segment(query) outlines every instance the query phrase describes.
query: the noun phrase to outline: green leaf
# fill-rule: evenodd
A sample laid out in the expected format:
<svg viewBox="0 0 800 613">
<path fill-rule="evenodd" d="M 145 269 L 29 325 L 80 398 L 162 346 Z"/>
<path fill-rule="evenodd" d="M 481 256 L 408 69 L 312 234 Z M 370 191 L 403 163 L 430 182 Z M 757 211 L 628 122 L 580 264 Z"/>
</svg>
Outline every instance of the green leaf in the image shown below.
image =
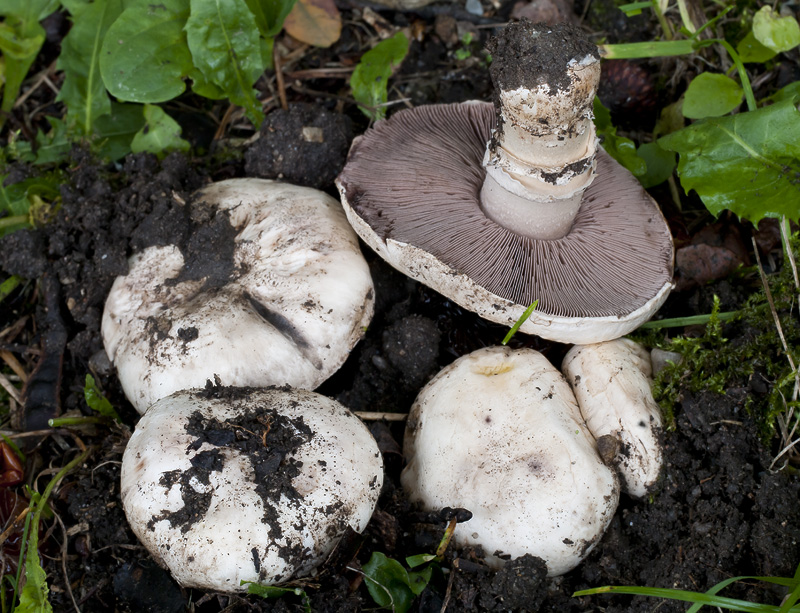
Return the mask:
<svg viewBox="0 0 800 613">
<path fill-rule="evenodd" d="M 781 102 L 785 100 L 789 100 L 800 99 L 800 81 L 795 81 L 779 90 L 768 98 L 774 103 Z"/>
<path fill-rule="evenodd" d="M 120 422 L 119 416 L 111 404 L 98 388 L 94 379 L 90 374 L 86 374 L 84 390 L 84 397 L 87 404 L 91 409 L 101 414 L 102 416 L 111 418 Z"/>
<path fill-rule="evenodd" d="M 252 86 L 265 70 L 261 53 L 259 32 L 254 17 L 243 0 L 191 0 L 191 13 L 186 24 L 187 41 L 195 66 L 207 82 L 216 86 L 225 93 L 232 102 L 245 108 L 247 115 L 258 127 L 263 120 L 263 113 Z"/>
<path fill-rule="evenodd" d="M 374 121 L 384 118 L 386 113 L 384 108 L 379 105 L 386 104 L 388 97 L 388 81 L 394 70 L 403 60 L 408 53 L 409 43 L 407 38 L 402 32 L 398 32 L 391 38 L 382 41 L 369 51 L 363 55 L 351 77 L 350 84 L 354 97 L 362 112 Z"/>
<path fill-rule="evenodd" d="M 657 142 L 641 144 L 637 150 L 637 154 L 645 161 L 647 168 L 646 172 L 638 178 L 643 187 L 648 188 L 659 185 L 668 179 L 672 174 L 676 166 L 676 156 L 674 152 L 663 149 Z"/>
<path fill-rule="evenodd" d="M 781 17 L 768 5 L 761 8 L 755 15 L 753 21 L 753 33 L 758 42 L 777 53 L 784 52 L 800 45 L 800 25 L 793 16 Z"/>
<path fill-rule="evenodd" d="M 157 3 L 146 0 L 140 0 L 123 12 L 110 27 L 104 41 L 100 58 L 100 68 L 104 83 L 110 93 L 122 101 L 154 103 L 170 100 L 183 93 L 186 87 L 185 78 L 193 71 L 192 56 L 189 50 L 184 30 L 189 14 L 189 0 L 162 0 Z"/>
<path fill-rule="evenodd" d="M 735 109 L 742 101 L 743 91 L 739 84 L 726 75 L 714 73 L 701 73 L 691 81 L 685 94 L 682 108 L 682 112 L 685 117 L 693 119 L 699 119 L 707 117 L 717 117 L 725 115 Z"/>
<path fill-rule="evenodd" d="M 24 588 L 20 594 L 19 603 L 13 613 L 49 613 L 53 611 L 48 599 L 49 589 L 46 580 L 46 574 L 41 566 L 38 554 L 38 522 L 34 521 L 31 526 L 27 546 L 27 554 L 25 564 L 25 574 L 26 580 Z"/>
<path fill-rule="evenodd" d="M 795 100 L 785 100 L 774 105 L 728 117 L 703 120 L 672 134 L 662 137 L 658 142 L 662 147 L 680 154 L 678 171 L 683 187 L 687 192 L 694 188 L 710 212 L 716 215 L 726 208 L 756 224 L 761 218 L 785 215 L 796 221 L 800 215 L 800 151 L 800 114 L 794 106 Z"/>
<path fill-rule="evenodd" d="M 409 583 L 409 587 L 415 596 L 420 595 L 425 590 L 431 579 L 434 566 L 430 565 L 418 571 L 408 571 Z"/>
<path fill-rule="evenodd" d="M 4 22 L 0 23 L 0 50 L 3 54 L 5 75 L 2 101 L 0 109 L 6 113 L 11 111 L 16 100 L 21 86 L 45 39 L 45 33 L 42 27 L 37 23 L 29 24 L 16 20 L 10 20 L 14 25 Z M 4 119 L 0 116 L 0 128 Z"/>
<path fill-rule="evenodd" d="M 408 573 L 398 561 L 388 557 L 380 552 L 373 552 L 369 560 L 362 568 L 365 575 L 368 590 L 375 603 L 382 607 L 391 607 L 395 613 L 404 613 L 410 608 L 415 595 L 411 587 Z"/>
<path fill-rule="evenodd" d="M 637 177 L 646 173 L 646 162 L 636 154 L 636 147 L 633 140 L 616 135 L 616 127 L 612 124 L 610 112 L 602 104 L 599 98 L 595 97 L 593 110 L 595 117 L 594 122 L 598 136 L 602 137 L 602 145 L 604 150 L 613 158 Z"/>
<path fill-rule="evenodd" d="M 161 158 L 167 153 L 173 151 L 189 152 L 190 144 L 180 137 L 181 131 L 180 125 L 159 107 L 152 105 L 145 105 L 144 110 L 145 125 L 136 133 L 131 144 L 131 149 L 133 153 L 146 152 L 155 154 Z"/>
<path fill-rule="evenodd" d="M 743 62 L 748 63 L 752 63 L 756 62 L 761 63 L 765 62 L 776 56 L 776 52 L 761 44 L 756 38 L 751 30 L 737 46 L 737 50 Z"/>
<path fill-rule="evenodd" d="M 284 21 L 296 2 L 296 0 L 244 0 L 254 17 L 257 25 L 262 35 L 266 38 L 270 38 L 279 33 L 283 26 Z"/>
<path fill-rule="evenodd" d="M 100 74 L 99 63 L 101 48 L 105 35 L 111 25 L 122 12 L 122 0 L 63 0 L 63 4 L 71 12 L 73 24 L 69 32 L 62 42 L 62 50 L 56 67 L 64 71 L 64 81 L 57 99 L 64 102 L 68 109 L 67 124 L 75 127 L 79 134 L 90 136 L 94 129 L 97 118 L 111 112 L 111 102 Z"/>
<path fill-rule="evenodd" d="M 51 14 L 58 8 L 59 0 L 3 0 L 0 10 L 0 16 L 12 16 L 17 18 L 21 21 L 30 24 L 37 23 Z"/>
<path fill-rule="evenodd" d="M 432 554 L 420 554 L 406 557 L 406 564 L 412 569 L 434 560 L 436 559 L 436 555 Z"/>
<path fill-rule="evenodd" d="M 47 134 L 40 130 L 37 134 L 36 139 L 37 146 L 35 164 L 57 164 L 66 160 L 72 145 L 68 132 L 66 124 L 61 120 L 57 118 L 48 116 L 46 119 L 52 128 Z"/>
<path fill-rule="evenodd" d="M 93 149 L 100 158 L 114 161 L 119 159 L 131 152 L 131 146 L 134 135 L 145 125 L 145 119 L 143 115 L 143 106 L 138 104 L 125 104 L 112 102 L 110 114 L 99 117 L 95 123 L 95 129 L 93 143 Z"/>
</svg>

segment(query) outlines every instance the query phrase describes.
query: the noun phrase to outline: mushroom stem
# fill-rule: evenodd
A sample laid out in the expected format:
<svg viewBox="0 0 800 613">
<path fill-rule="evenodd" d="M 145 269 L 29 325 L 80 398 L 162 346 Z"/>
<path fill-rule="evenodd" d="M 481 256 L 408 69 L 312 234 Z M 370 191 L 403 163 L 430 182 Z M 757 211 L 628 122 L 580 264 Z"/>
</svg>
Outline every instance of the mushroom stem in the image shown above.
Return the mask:
<svg viewBox="0 0 800 613">
<path fill-rule="evenodd" d="M 495 102 L 498 126 L 488 143 L 483 163 L 487 175 L 481 191 L 481 206 L 490 219 L 518 233 L 537 239 L 557 239 L 567 234 L 580 207 L 583 192 L 594 179 L 597 141 L 593 120 L 593 102 L 600 76 L 599 54 L 595 45 L 588 41 L 579 29 L 565 24 L 550 26 L 522 21 L 506 28 L 488 46 L 494 57 L 490 70 L 496 91 Z"/>
</svg>

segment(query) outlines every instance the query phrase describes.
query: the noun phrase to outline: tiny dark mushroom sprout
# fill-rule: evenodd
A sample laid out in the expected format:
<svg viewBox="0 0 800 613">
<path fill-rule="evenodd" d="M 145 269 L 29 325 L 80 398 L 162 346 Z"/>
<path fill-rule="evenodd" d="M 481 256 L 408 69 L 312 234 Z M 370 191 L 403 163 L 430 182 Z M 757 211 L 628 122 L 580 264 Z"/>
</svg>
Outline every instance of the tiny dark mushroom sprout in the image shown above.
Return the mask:
<svg viewBox="0 0 800 613">
<path fill-rule="evenodd" d="M 538 300 L 538 307 L 520 331 L 565 343 L 591 343 L 621 337 L 651 317 L 672 289 L 673 245 L 668 227 L 656 203 L 629 172 L 598 147 L 593 121 L 592 103 L 600 76 L 598 49 L 577 28 L 564 24 L 549 26 L 524 21 L 507 26 L 489 45 L 493 58 L 490 69 L 495 88 L 495 105 L 479 102 L 426 106 L 400 111 L 356 139 L 337 183 L 348 219 L 365 242 L 393 266 L 488 320 L 510 325 L 518 320 L 528 305 Z"/>
</svg>

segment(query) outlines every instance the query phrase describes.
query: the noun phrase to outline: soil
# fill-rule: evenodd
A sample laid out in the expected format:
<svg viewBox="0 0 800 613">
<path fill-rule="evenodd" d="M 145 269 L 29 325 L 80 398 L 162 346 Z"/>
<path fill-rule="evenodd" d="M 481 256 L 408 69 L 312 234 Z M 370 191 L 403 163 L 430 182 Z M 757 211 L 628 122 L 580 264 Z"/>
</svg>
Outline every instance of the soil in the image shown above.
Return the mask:
<svg viewBox="0 0 800 613">
<path fill-rule="evenodd" d="M 178 239 L 196 243 L 195 220 L 189 219 L 180 203 L 209 181 L 239 176 L 281 178 L 336 193 L 333 184 L 353 136 L 364 131 L 368 122 L 353 105 L 343 105 L 335 78 L 323 76 L 297 82 L 289 88 L 289 111 L 271 110 L 257 140 L 237 151 L 218 151 L 203 157 L 131 155 L 119 164 L 101 164 L 80 148 L 74 150 L 61 191 L 61 207 L 52 222 L 38 229 L 17 231 L 0 241 L 0 282 L 13 273 L 29 280 L 3 301 L 0 316 L 0 349 L 13 353 L 30 372 L 24 406 L 12 405 L 11 428 L 33 432 L 14 439 L 27 451 L 26 479 L 42 491 L 53 466 L 64 466 L 81 443 L 91 447 L 90 459 L 66 478 L 51 500 L 56 518 L 46 520 L 41 551 L 54 611 L 303 611 L 303 598 L 291 593 L 275 600 L 182 590 L 149 556 L 128 528 L 118 495 L 121 452 L 139 416 L 126 400 L 103 350 L 98 328 L 104 300 L 115 277 L 127 271 L 126 258 L 147 246 Z M 659 490 L 643 502 L 624 497 L 604 538 L 580 566 L 562 577 L 548 579 L 542 561 L 527 555 L 494 572 L 483 563 L 481 551 L 450 549 L 430 584 L 414 602 L 411 611 L 684 612 L 685 604 L 628 596 L 571 597 L 575 590 L 611 584 L 706 590 L 718 582 L 739 575 L 792 575 L 800 558 L 800 484 L 796 472 L 770 470 L 776 443 L 760 438 L 758 426 L 745 408 L 748 396 L 768 393 L 764 385 L 742 380 L 722 394 L 683 390 L 673 426 L 665 434 L 665 472 Z M 356 411 L 407 413 L 419 389 L 441 368 L 474 349 L 498 343 L 507 331 L 461 309 L 432 290 L 399 274 L 364 246 L 376 286 L 375 318 L 343 367 L 317 390 Z M 371 420 L 369 424 L 385 458 L 386 480 L 376 512 L 363 536 L 348 535 L 314 579 L 300 582 L 315 613 L 372 610 L 375 606 L 356 569 L 376 550 L 395 558 L 435 551 L 453 513 L 425 513 L 410 506 L 400 489 L 402 422 Z M 396 76 L 396 94 L 413 105 L 492 98 L 490 81 L 479 51 L 488 36 L 487 18 L 472 16 L 453 4 L 406 13 L 380 10 L 388 23 L 425 29 Z M 749 278 L 712 275 L 701 282 L 685 282 L 661 311 L 667 316 L 708 312 L 713 294 L 721 295 L 724 308 L 735 308 L 752 288 Z M 90 415 L 82 394 L 86 374 L 91 373 L 122 418 L 122 425 L 100 424 L 42 435 L 48 418 L 62 414 Z M 361 9 L 346 6 L 342 39 L 331 49 L 308 51 L 292 70 L 315 70 L 334 60 L 353 62 L 363 50 L 358 28 Z M 690 207 L 681 214 L 656 190 L 677 240 L 685 244 L 712 220 Z M 726 595 L 774 603 L 777 592 L 761 583 L 745 582 L 728 587 Z M 557 366 L 568 347 L 518 334 L 510 345 L 539 349 Z M 476 33 L 474 56 L 457 62 L 452 53 L 461 43 L 445 35 L 451 26 Z M 652 64 L 618 79 L 654 84 Z M 631 21 L 625 21 L 625 32 L 608 24 L 610 38 L 630 36 Z M 197 147 L 211 147 L 210 136 L 197 127 Z M 511 7 L 503 5 L 488 21 L 502 23 Z M 727 223 L 746 238 L 755 230 L 727 219 Z M 9 181 L 37 172 L 34 168 L 16 167 Z M 64 23 L 53 19 L 55 42 L 63 35 Z M 747 330 L 725 329 L 732 343 Z M 265 93 L 275 84 L 259 84 Z M 763 248 L 768 257 L 776 243 Z"/>
</svg>

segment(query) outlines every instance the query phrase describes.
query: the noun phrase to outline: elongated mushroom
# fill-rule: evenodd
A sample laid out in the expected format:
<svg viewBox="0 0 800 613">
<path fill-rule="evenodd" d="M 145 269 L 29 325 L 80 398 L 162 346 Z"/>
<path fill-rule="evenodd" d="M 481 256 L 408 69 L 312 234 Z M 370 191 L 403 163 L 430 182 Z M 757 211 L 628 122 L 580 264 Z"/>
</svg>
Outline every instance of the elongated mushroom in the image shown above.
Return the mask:
<svg viewBox="0 0 800 613">
<path fill-rule="evenodd" d="M 359 532 L 364 529 L 374 509 L 383 483 L 382 459 L 377 444 L 363 423 L 343 406 L 316 393 L 301 390 L 210 387 L 180 392 L 154 403 L 138 423 L 122 457 L 121 496 L 125 513 L 135 534 L 159 563 L 167 568 L 182 586 L 230 592 L 247 590 L 240 581 L 274 584 L 307 575 L 326 558 L 348 526 Z"/>
<path fill-rule="evenodd" d="M 505 559 L 531 554 L 544 559 L 550 576 L 563 574 L 576 566 L 598 542 L 613 515 L 618 502 L 619 488 L 616 475 L 599 457 L 595 441 L 585 425 L 573 395 L 563 376 L 537 351 L 526 349 L 514 351 L 506 347 L 488 347 L 463 356 L 437 374 L 418 396 L 409 414 L 403 449 L 408 463 L 400 478 L 410 498 L 430 510 L 459 506 L 472 512 L 472 518 L 457 527 L 453 537 L 458 544 L 481 545 L 488 555 L 487 562 L 499 567 Z"/>
<path fill-rule="evenodd" d="M 374 293 L 370 272 L 338 201 L 317 190 L 260 179 L 236 179 L 212 184 L 193 196 L 192 216 L 208 218 L 210 225 L 220 228 L 221 240 L 198 238 L 192 253 L 184 253 L 177 245 L 153 246 L 130 258 L 130 274 L 117 278 L 107 300 L 101 328 L 106 350 L 116 369 L 127 398 L 142 413 L 151 403 L 178 390 L 201 385 L 218 375 L 223 384 L 245 386 L 284 385 L 314 389 L 339 368 L 360 338 L 372 316 Z"/>
<path fill-rule="evenodd" d="M 613 341 L 570 348 L 562 363 L 562 371 L 571 385 L 586 424 L 596 438 L 611 437 L 618 443 L 610 460 L 618 469 L 623 491 L 634 497 L 641 498 L 650 492 L 657 483 L 663 465 L 662 430 L 662 416 L 651 390 L 651 361 L 648 351 L 630 339 L 618 339 Z"/>
<path fill-rule="evenodd" d="M 651 317 L 672 289 L 673 246 L 670 233 L 658 207 L 633 176 L 598 147 L 592 120 L 592 102 L 599 75 L 599 55 L 578 29 L 565 24 L 550 26 L 521 22 L 508 26 L 490 45 L 496 107 L 480 102 L 422 107 L 399 112 L 356 139 L 337 183 L 348 219 L 363 240 L 394 267 L 486 318 L 509 326 L 519 319 L 526 307 L 536 299 L 540 305 L 520 330 L 559 342 L 590 343 L 620 337 Z"/>
</svg>

